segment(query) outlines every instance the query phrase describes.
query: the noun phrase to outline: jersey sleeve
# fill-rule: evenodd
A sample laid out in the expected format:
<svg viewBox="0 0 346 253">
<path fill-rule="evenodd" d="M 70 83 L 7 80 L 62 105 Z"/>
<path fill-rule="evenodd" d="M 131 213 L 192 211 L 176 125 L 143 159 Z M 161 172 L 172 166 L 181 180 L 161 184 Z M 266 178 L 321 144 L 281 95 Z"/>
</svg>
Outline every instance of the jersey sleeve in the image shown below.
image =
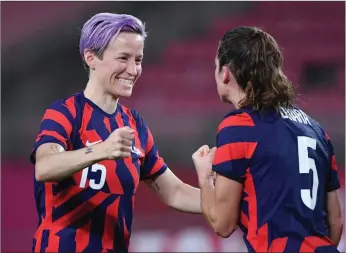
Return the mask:
<svg viewBox="0 0 346 253">
<path fill-rule="evenodd" d="M 72 131 L 73 121 L 73 117 L 67 106 L 65 105 L 63 101 L 56 102 L 46 109 L 41 122 L 39 134 L 38 134 L 32 151 L 30 157 L 31 163 L 35 164 L 36 160 L 35 158 L 36 152 L 39 146 L 46 143 L 55 143 L 60 145 L 66 150 L 70 143 L 70 139 Z"/>
<path fill-rule="evenodd" d="M 149 128 L 146 124 L 142 118 L 141 121 L 141 126 L 143 130 L 144 134 L 142 140 L 145 144 L 145 157 L 143 162 L 141 166 L 140 179 L 143 180 L 152 179 L 162 174 L 167 170 L 167 166 L 163 159 L 159 154 L 158 150 L 155 144 L 153 136 Z"/>
<path fill-rule="evenodd" d="M 327 191 L 330 192 L 338 189 L 341 187 L 339 178 L 337 165 L 335 155 L 333 146 L 331 141 L 328 135 L 326 134 L 327 141 L 328 143 L 329 158 L 328 174 L 327 179 L 328 177 L 327 186 Z"/>
<path fill-rule="evenodd" d="M 241 113 L 243 114 L 231 115 L 224 119 L 218 128 L 216 144 L 217 149 L 215 155 L 213 163 L 213 171 L 232 180 L 233 180 L 243 184 L 246 171 L 251 165 L 251 159 L 257 146 L 257 142 L 251 133 L 255 126 L 253 121 L 247 113 Z"/>
</svg>

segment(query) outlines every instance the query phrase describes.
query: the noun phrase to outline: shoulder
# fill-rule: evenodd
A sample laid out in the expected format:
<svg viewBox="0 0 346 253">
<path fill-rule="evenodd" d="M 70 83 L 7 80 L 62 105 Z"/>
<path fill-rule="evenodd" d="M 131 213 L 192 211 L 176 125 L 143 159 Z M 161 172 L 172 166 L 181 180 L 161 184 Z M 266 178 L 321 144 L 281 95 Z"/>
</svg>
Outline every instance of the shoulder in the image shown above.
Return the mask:
<svg viewBox="0 0 346 253">
<path fill-rule="evenodd" d="M 298 107 L 295 107 L 295 109 L 299 111 L 299 113 L 303 114 L 306 119 L 307 119 L 309 124 L 305 124 L 313 131 L 312 133 L 325 141 L 328 141 L 330 138 L 323 127 L 322 126 L 316 119 L 312 117 L 304 111 Z"/>
<path fill-rule="evenodd" d="M 56 100 L 49 105 L 46 109 L 46 112 L 50 110 L 56 111 L 62 113 L 64 116 L 74 118 L 76 117 L 76 108 L 77 108 L 76 104 L 78 101 L 78 94 L 76 94 L 60 99 Z"/>
<path fill-rule="evenodd" d="M 237 129 L 233 127 L 254 127 L 255 123 L 251 115 L 251 110 L 247 109 L 238 109 L 240 110 L 235 110 L 226 114 L 221 122 L 218 127 L 218 133 L 224 130 Z"/>
<path fill-rule="evenodd" d="M 217 146 L 223 145 L 229 143 L 258 142 L 259 138 L 258 132 L 255 127 L 255 123 L 252 116 L 252 111 L 247 109 L 239 109 L 241 110 L 236 110 L 226 114 L 224 118 L 219 125 L 217 131 Z"/>
</svg>

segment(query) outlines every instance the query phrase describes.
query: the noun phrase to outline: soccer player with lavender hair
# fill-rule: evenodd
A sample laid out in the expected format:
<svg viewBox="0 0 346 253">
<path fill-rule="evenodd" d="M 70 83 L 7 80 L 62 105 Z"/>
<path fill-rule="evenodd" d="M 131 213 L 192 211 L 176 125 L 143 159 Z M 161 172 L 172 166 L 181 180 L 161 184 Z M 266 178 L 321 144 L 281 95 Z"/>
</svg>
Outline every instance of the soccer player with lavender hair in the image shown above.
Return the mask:
<svg viewBox="0 0 346 253">
<path fill-rule="evenodd" d="M 80 54 L 89 71 L 89 79 L 85 89 L 81 92 L 55 102 L 46 109 L 30 159 L 35 166 L 35 197 L 39 220 L 38 228 L 34 236 L 33 252 L 128 252 L 136 190 L 141 180 L 145 181 L 157 194 L 164 203 L 171 207 L 184 212 L 201 213 L 200 202 L 200 190 L 184 183 L 173 174 L 159 154 L 152 135 L 144 120 L 135 110 L 129 109 L 119 103 L 119 98 L 131 96 L 133 88 L 142 71 L 143 48 L 146 35 L 143 23 L 132 15 L 101 13 L 94 16 L 83 25 L 80 41 Z"/>
</svg>

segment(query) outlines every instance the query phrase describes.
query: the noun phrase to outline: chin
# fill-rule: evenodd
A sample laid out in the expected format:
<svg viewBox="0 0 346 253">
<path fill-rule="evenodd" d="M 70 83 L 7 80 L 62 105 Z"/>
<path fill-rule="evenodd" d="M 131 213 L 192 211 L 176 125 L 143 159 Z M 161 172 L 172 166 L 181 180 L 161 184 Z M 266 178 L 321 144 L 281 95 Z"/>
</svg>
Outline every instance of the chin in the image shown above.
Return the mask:
<svg viewBox="0 0 346 253">
<path fill-rule="evenodd" d="M 128 87 L 121 85 L 115 85 L 109 89 L 109 93 L 111 93 L 113 97 L 121 98 L 122 97 L 127 98 L 131 97 L 132 93 L 133 87 Z"/>
<path fill-rule="evenodd" d="M 124 90 L 114 93 L 117 95 L 115 96 L 127 98 L 131 97 L 132 93 L 132 90 Z"/>
</svg>

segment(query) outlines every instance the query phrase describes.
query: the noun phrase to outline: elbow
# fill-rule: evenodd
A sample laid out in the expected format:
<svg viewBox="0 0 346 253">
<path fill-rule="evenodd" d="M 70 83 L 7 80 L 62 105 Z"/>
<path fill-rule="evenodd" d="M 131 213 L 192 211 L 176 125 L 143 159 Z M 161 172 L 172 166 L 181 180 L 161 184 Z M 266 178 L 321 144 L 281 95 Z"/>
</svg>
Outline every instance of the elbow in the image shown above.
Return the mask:
<svg viewBox="0 0 346 253">
<path fill-rule="evenodd" d="M 46 177 L 43 175 L 39 174 L 36 172 L 35 174 L 35 178 L 37 182 L 49 182 L 50 180 Z"/>
<path fill-rule="evenodd" d="M 223 238 L 227 238 L 231 236 L 236 229 L 236 227 L 228 227 L 226 228 L 215 228 L 214 230 L 217 235 Z"/>
<path fill-rule="evenodd" d="M 344 223 L 342 219 L 340 221 L 340 229 L 342 233 L 344 227 Z"/>
<path fill-rule="evenodd" d="M 39 173 L 37 173 L 36 169 L 35 172 L 35 180 L 38 182 L 44 182 L 43 178 L 42 177 Z"/>
<path fill-rule="evenodd" d="M 344 226 L 344 222 L 342 218 L 340 216 L 340 220 L 339 218 L 337 225 L 339 229 L 340 227 L 341 232 Z"/>
<path fill-rule="evenodd" d="M 160 197 L 161 200 L 163 204 L 164 204 L 170 208 L 177 209 L 178 209 L 176 203 L 175 205 L 175 201 L 168 197 L 164 198 L 166 197 Z"/>
<path fill-rule="evenodd" d="M 330 238 L 336 246 L 337 245 L 338 245 L 340 241 L 342 234 L 344 225 L 343 222 L 342 218 L 335 218 L 337 219 L 329 220 L 329 225 L 328 223 L 329 229 L 329 234 Z"/>
<path fill-rule="evenodd" d="M 180 211 L 181 207 L 180 209 L 180 206 L 173 201 L 165 200 L 163 200 L 163 203 L 170 208 L 172 208 L 172 209 Z"/>
<path fill-rule="evenodd" d="M 37 182 L 43 182 L 47 181 L 47 179 L 45 175 L 42 171 L 41 167 L 38 165 L 36 165 L 35 168 L 35 178 Z"/>
<path fill-rule="evenodd" d="M 49 175 L 46 170 L 47 169 L 45 165 L 41 162 L 43 161 L 37 161 L 35 167 L 35 178 L 37 182 L 45 182 L 53 180 L 50 177 L 49 179 Z"/>
<path fill-rule="evenodd" d="M 232 224 L 224 225 L 226 223 L 222 223 L 224 224 L 216 225 L 214 227 L 214 232 L 219 236 L 223 238 L 227 238 L 231 236 L 235 230 L 236 230 L 237 226 L 236 224 Z"/>
</svg>

